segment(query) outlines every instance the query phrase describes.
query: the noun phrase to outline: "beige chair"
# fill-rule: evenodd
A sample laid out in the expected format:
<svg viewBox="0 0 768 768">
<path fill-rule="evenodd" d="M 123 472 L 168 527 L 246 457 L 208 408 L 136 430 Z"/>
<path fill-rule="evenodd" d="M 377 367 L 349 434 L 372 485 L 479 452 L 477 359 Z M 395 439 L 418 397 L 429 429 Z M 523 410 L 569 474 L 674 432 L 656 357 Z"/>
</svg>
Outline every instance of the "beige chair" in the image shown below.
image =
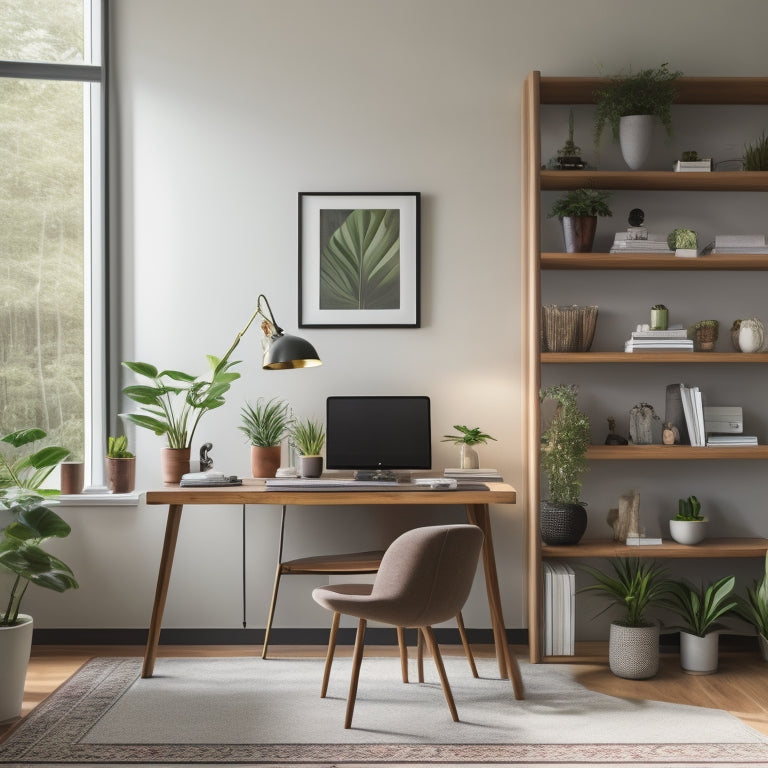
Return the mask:
<svg viewBox="0 0 768 768">
<path fill-rule="evenodd" d="M 351 726 L 364 647 L 364 637 L 368 619 L 397 627 L 403 663 L 402 627 L 418 628 L 434 659 L 448 706 L 454 721 L 458 721 L 458 715 L 432 626 L 458 615 L 470 592 L 483 540 L 482 530 L 474 525 L 443 525 L 417 528 L 404 533 L 392 542 L 383 557 L 373 584 L 344 584 L 316 588 L 312 594 L 314 601 L 334 613 L 321 693 L 321 697 L 325 696 L 335 649 L 336 635 L 341 613 L 359 618 L 353 655 L 352 670 L 344 728 Z"/>
</svg>

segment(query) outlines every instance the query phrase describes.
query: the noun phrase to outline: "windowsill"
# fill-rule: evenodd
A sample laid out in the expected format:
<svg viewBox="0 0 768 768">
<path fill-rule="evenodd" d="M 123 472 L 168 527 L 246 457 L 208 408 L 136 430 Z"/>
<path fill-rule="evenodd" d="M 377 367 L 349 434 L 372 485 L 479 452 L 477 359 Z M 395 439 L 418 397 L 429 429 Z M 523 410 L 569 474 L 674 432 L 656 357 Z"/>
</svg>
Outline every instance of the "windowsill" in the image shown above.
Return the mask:
<svg viewBox="0 0 768 768">
<path fill-rule="evenodd" d="M 98 506 L 102 507 L 107 506 L 137 506 L 143 499 L 144 493 L 138 491 L 122 494 L 116 494 L 105 491 L 103 492 L 98 491 L 96 492 L 86 492 L 81 494 L 65 495 L 62 494 L 54 498 L 63 506 L 74 506 L 85 507 Z"/>
</svg>

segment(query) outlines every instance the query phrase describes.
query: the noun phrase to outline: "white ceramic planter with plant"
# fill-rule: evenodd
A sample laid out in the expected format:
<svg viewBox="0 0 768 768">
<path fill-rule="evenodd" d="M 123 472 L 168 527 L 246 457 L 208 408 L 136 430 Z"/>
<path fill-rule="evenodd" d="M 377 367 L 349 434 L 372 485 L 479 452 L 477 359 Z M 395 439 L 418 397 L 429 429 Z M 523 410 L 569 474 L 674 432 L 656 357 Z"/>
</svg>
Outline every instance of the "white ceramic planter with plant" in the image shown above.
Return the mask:
<svg viewBox="0 0 768 768">
<path fill-rule="evenodd" d="M 659 627 L 657 622 L 650 620 L 647 614 L 650 608 L 662 604 L 667 590 L 666 571 L 652 561 L 639 558 L 616 558 L 609 561 L 612 572 L 608 573 L 587 565 L 579 567 L 594 578 L 595 582 L 582 588 L 579 592 L 592 591 L 608 597 L 610 601 L 605 610 L 618 605 L 624 615 L 611 623 L 609 641 L 609 666 L 612 673 L 626 679 L 646 679 L 655 676 L 659 667 Z"/>
<path fill-rule="evenodd" d="M 768 663 L 768 554 L 767 552 L 764 564 L 764 571 L 761 578 L 755 581 L 754 585 L 746 588 L 746 596 L 737 598 L 738 603 L 734 612 L 741 618 L 753 626 L 757 632 L 759 645 L 763 659 Z"/>
<path fill-rule="evenodd" d="M 680 660 L 683 670 L 692 674 L 712 674 L 718 669 L 719 632 L 726 627 L 719 621 L 737 608 L 738 602 L 734 595 L 735 576 L 726 576 L 706 586 L 697 587 L 685 580 L 669 582 L 665 605 L 682 619 L 682 624 L 676 628 L 680 630 Z"/>
<path fill-rule="evenodd" d="M 685 545 L 696 545 L 706 538 L 708 523 L 708 519 L 700 514 L 701 504 L 695 496 L 690 496 L 686 499 L 680 499 L 678 503 L 678 514 L 669 522 L 671 538 L 678 543 Z"/>
<path fill-rule="evenodd" d="M 479 427 L 469 428 L 463 425 L 454 425 L 454 429 L 460 434 L 452 435 L 448 434 L 443 436 L 441 442 L 452 442 L 460 447 L 459 464 L 459 468 L 464 469 L 476 469 L 480 467 L 479 455 L 474 447 L 475 445 L 486 444 L 488 440 L 496 440 L 491 436 L 481 431 Z"/>
</svg>

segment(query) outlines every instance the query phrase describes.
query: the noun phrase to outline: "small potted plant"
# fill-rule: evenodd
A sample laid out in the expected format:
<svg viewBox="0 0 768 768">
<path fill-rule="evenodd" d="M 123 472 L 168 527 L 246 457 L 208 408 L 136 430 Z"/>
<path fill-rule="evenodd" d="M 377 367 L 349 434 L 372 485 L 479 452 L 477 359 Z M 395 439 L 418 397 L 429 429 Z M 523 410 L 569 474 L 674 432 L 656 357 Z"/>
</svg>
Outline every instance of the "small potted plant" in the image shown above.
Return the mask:
<svg viewBox="0 0 768 768">
<path fill-rule="evenodd" d="M 693 336 L 696 348 L 700 351 L 713 351 L 719 336 L 719 321 L 711 319 L 706 319 L 698 322 L 689 328 L 689 337 Z"/>
<path fill-rule="evenodd" d="M 743 160 L 743 170 L 748 171 L 764 171 L 768 170 L 768 134 L 764 131 L 760 138 L 756 140 L 754 144 L 746 144 L 744 149 Z"/>
<path fill-rule="evenodd" d="M 708 585 L 697 587 L 685 580 L 673 581 L 668 582 L 668 594 L 663 603 L 683 620 L 683 625 L 671 628 L 680 630 L 680 658 L 682 670 L 695 674 L 710 674 L 716 672 L 718 664 L 718 652 L 719 630 L 724 629 L 719 620 L 737 607 L 737 602 L 733 595 L 735 576 L 726 576 Z"/>
<path fill-rule="evenodd" d="M 248 403 L 241 409 L 242 425 L 238 428 L 246 435 L 251 448 L 251 471 L 253 477 L 275 477 L 281 462 L 281 443 L 292 422 L 292 412 L 289 404 L 277 398 L 266 400 L 260 397 L 254 405 Z"/>
<path fill-rule="evenodd" d="M 587 514 L 583 504 L 580 500 L 581 476 L 588 468 L 586 453 L 590 443 L 590 425 L 588 417 L 579 408 L 577 402 L 577 388 L 573 385 L 555 385 L 540 391 L 540 401 L 553 400 L 556 404 L 556 410 L 541 436 L 540 465 L 548 480 L 549 498 L 540 502 L 540 530 L 543 541 L 549 545 L 577 544 L 587 528 Z"/>
<path fill-rule="evenodd" d="M 670 520 L 670 535 L 676 542 L 686 545 L 694 545 L 699 543 L 706 537 L 708 518 L 701 515 L 701 504 L 696 496 L 690 496 L 686 499 L 678 499 L 678 511 L 675 517 Z"/>
<path fill-rule="evenodd" d="M 596 106 L 594 128 L 594 141 L 597 148 L 606 125 L 610 126 L 613 138 L 619 141 L 624 160 L 631 169 L 636 170 L 642 168 L 650 150 L 653 127 L 657 120 L 663 125 L 668 135 L 672 136 L 672 121 L 671 108 L 678 96 L 674 82 L 682 73 L 669 71 L 668 62 L 657 67 L 644 69 L 634 74 L 612 77 L 608 84 L 594 92 Z"/>
<path fill-rule="evenodd" d="M 764 572 L 761 578 L 755 581 L 754 586 L 746 588 L 746 597 L 738 596 L 735 612 L 739 617 L 750 624 L 756 629 L 763 659 L 768 663 L 768 553 L 766 553 Z"/>
<path fill-rule="evenodd" d="M 652 677 L 657 673 L 659 665 L 659 625 L 648 617 L 649 608 L 663 604 L 667 591 L 666 570 L 653 561 L 637 558 L 618 558 L 609 560 L 612 574 L 587 565 L 580 567 L 595 579 L 595 583 L 582 587 L 579 592 L 594 591 L 607 597 L 611 600 L 605 610 L 618 605 L 624 614 L 611 623 L 609 642 L 609 667 L 616 676 L 628 679 L 644 679 Z"/>
<path fill-rule="evenodd" d="M 591 252 L 593 246 L 598 216 L 613 216 L 608 203 L 612 193 L 586 188 L 580 188 L 568 192 L 554 202 L 547 217 L 558 217 L 562 225 L 566 252 L 571 253 Z"/>
<path fill-rule="evenodd" d="M 135 455 L 128 450 L 128 441 L 125 435 L 108 437 L 107 451 L 105 461 L 105 469 L 107 486 L 112 493 L 131 493 L 135 487 Z"/>
<path fill-rule="evenodd" d="M 323 469 L 323 458 L 321 454 L 325 441 L 325 432 L 322 422 L 310 418 L 301 420 L 296 420 L 291 427 L 291 434 L 295 445 L 299 453 L 299 473 L 301 477 L 310 478 L 320 477 Z"/>
<path fill-rule="evenodd" d="M 666 330 L 668 327 L 668 308 L 663 304 L 655 304 L 650 311 L 650 330 Z"/>
<path fill-rule="evenodd" d="M 452 442 L 460 446 L 460 468 L 465 469 L 474 469 L 479 468 L 479 456 L 473 446 L 480 444 L 486 444 L 488 440 L 496 440 L 495 438 L 481 431 L 479 427 L 469 428 L 463 425 L 455 425 L 452 427 L 460 433 L 456 435 L 447 434 L 443 436 L 441 442 Z"/>
</svg>

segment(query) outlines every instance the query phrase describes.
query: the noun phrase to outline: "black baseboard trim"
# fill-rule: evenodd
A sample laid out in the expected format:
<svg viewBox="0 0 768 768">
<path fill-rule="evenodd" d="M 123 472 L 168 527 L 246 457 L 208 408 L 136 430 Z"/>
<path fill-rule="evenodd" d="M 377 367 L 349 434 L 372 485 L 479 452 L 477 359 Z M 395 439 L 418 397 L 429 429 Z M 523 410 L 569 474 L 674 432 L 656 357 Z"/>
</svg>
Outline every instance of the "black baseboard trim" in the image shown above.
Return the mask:
<svg viewBox="0 0 768 768">
<path fill-rule="evenodd" d="M 33 632 L 33 643 L 39 645 L 146 645 L 148 633 L 147 629 L 98 629 L 84 628 L 42 629 L 36 628 Z M 263 645 L 265 629 L 232 628 L 228 629 L 169 629 L 161 630 L 160 645 Z M 328 641 L 328 628 L 293 628 L 289 629 L 273 628 L 270 635 L 270 645 L 326 645 Z M 393 629 L 384 627 L 369 627 L 366 632 L 366 643 L 372 645 L 397 645 L 396 634 Z M 493 634 L 491 629 L 468 629 L 467 634 L 471 644 L 493 644 Z M 438 642 L 446 644 L 460 644 L 460 637 L 457 629 L 448 627 L 435 629 Z M 528 633 L 526 629 L 506 630 L 507 639 L 510 644 L 528 645 Z M 353 645 L 356 629 L 352 628 L 340 628 L 337 641 L 340 645 Z M 416 643 L 416 630 L 406 630 L 406 640 L 410 646 Z"/>
</svg>

